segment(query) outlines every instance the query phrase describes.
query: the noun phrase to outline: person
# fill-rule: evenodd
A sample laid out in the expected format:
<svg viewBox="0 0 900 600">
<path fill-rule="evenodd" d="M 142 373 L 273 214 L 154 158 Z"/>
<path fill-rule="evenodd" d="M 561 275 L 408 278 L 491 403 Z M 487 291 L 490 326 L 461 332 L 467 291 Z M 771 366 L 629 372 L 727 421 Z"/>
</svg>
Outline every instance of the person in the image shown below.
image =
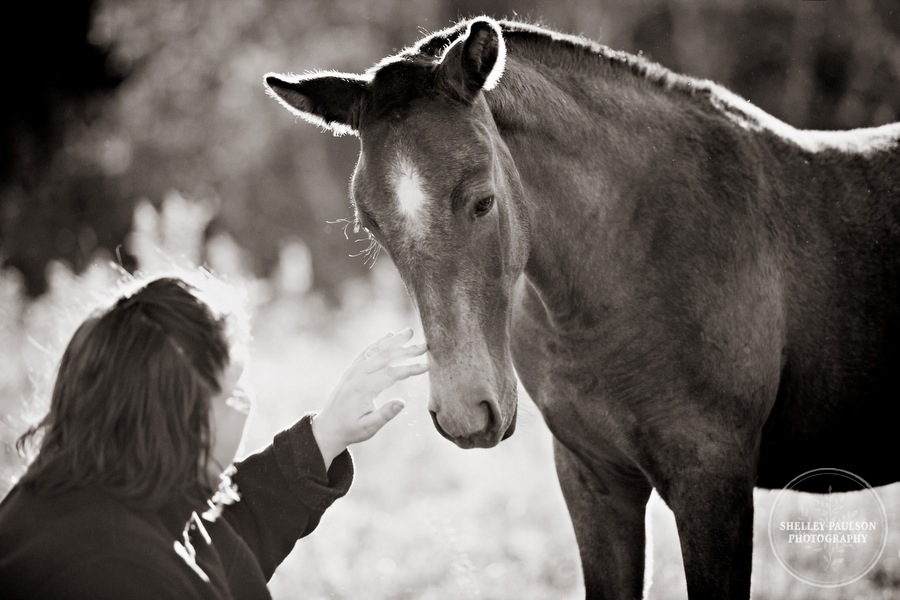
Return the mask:
<svg viewBox="0 0 900 600">
<path fill-rule="evenodd" d="M 267 447 L 235 463 L 250 406 L 242 376 L 247 359 L 247 318 L 241 311 L 214 303 L 204 284 L 167 276 L 149 280 L 89 317 L 76 330 L 62 355 L 46 417 L 18 440 L 20 449 L 38 450 L 26 472 L 0 503 L 0 596 L 6 599 L 243 599 L 270 598 L 267 582 L 298 540 L 314 530 L 327 507 L 349 490 L 355 472 L 348 446 L 369 439 L 404 408 L 403 400 L 394 399 L 376 408 L 375 397 L 397 381 L 428 371 L 425 344 L 411 344 L 412 330 L 386 335 L 369 345 L 349 367 L 320 411 L 308 413 L 292 426 L 277 434 Z"/>
</svg>

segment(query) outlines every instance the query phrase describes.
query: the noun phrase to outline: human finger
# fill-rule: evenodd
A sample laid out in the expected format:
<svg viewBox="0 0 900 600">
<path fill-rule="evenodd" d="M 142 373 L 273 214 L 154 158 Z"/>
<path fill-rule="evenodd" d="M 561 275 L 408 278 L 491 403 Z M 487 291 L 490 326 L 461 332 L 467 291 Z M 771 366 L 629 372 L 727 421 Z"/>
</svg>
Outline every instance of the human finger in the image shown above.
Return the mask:
<svg viewBox="0 0 900 600">
<path fill-rule="evenodd" d="M 391 365 L 373 372 L 364 374 L 355 379 L 353 390 L 366 396 L 376 396 L 399 381 L 424 373 L 429 370 L 429 364 L 426 362 L 400 365 Z"/>
<path fill-rule="evenodd" d="M 391 420 L 399 414 L 406 405 L 401 399 L 394 399 L 386 403 L 377 409 L 364 415 L 358 419 L 357 423 L 360 433 L 359 438 L 355 441 L 363 441 L 369 439 Z"/>
<path fill-rule="evenodd" d="M 421 363 L 416 363 L 400 365 L 394 365 L 390 366 L 386 369 L 387 373 L 395 382 L 403 380 L 413 376 L 423 374 L 429 370 L 429 365 L 426 361 Z"/>
<path fill-rule="evenodd" d="M 380 344 L 379 351 L 396 347 L 404 344 L 412 338 L 413 334 L 413 329 L 408 327 L 386 339 Z"/>
<path fill-rule="evenodd" d="M 427 343 L 422 343 L 406 346 L 401 346 L 383 350 L 372 356 L 366 361 L 364 370 L 369 373 L 379 370 L 391 363 L 400 360 L 417 357 L 427 352 Z"/>
<path fill-rule="evenodd" d="M 369 347 L 370 350 L 377 350 L 389 340 L 393 338 L 397 334 L 393 331 L 389 331 L 384 334 L 371 343 Z"/>
<path fill-rule="evenodd" d="M 381 344 L 395 335 L 393 332 L 387 332 L 376 340 L 372 342 L 359 354 L 354 362 L 360 362 L 363 360 L 367 359 L 376 354 Z"/>
</svg>

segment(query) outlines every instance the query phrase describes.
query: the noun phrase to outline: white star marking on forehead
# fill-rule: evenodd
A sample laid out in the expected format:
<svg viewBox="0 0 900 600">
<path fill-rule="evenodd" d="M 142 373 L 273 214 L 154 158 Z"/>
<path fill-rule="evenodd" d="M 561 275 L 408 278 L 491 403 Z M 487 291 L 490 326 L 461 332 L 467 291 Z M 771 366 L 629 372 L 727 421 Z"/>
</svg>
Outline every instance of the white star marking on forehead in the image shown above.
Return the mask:
<svg viewBox="0 0 900 600">
<path fill-rule="evenodd" d="M 399 211 L 406 221 L 412 234 L 423 234 L 425 223 L 427 196 L 423 188 L 422 181 L 413 163 L 404 155 L 400 155 L 395 163 L 393 173 L 393 181 L 395 194 Z"/>
</svg>

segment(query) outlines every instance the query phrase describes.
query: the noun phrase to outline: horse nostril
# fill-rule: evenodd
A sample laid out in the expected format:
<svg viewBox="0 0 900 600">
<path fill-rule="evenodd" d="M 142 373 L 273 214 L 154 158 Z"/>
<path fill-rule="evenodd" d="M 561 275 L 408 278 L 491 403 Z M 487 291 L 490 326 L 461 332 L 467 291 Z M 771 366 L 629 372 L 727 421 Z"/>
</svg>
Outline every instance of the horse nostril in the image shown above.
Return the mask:
<svg viewBox="0 0 900 600">
<path fill-rule="evenodd" d="M 429 413 L 432 419 L 434 427 L 441 436 L 455 443 L 468 447 L 479 440 L 492 438 L 499 426 L 500 420 L 497 406 L 489 400 L 485 400 L 478 403 L 474 408 L 478 412 L 483 405 L 483 410 L 480 414 L 477 426 L 474 422 L 469 424 L 480 428 L 475 431 L 470 431 L 466 434 L 459 434 L 452 436 L 442 427 L 439 421 L 437 412 L 429 409 Z"/>
<path fill-rule="evenodd" d="M 517 422 L 517 407 L 508 426 L 506 430 L 503 434 L 501 440 L 505 440 L 512 436 L 515 431 Z"/>
<path fill-rule="evenodd" d="M 494 412 L 493 408 L 494 404 L 486 400 L 479 403 L 486 409 L 487 413 L 487 424 L 484 430 L 486 432 L 494 431 L 493 430 L 497 422 L 497 418 Z"/>
<path fill-rule="evenodd" d="M 436 430 L 443 437 L 448 440 L 453 441 L 453 438 L 445 432 L 445 431 L 440 425 L 438 421 L 437 414 L 434 410 L 429 410 L 434 426 Z"/>
</svg>

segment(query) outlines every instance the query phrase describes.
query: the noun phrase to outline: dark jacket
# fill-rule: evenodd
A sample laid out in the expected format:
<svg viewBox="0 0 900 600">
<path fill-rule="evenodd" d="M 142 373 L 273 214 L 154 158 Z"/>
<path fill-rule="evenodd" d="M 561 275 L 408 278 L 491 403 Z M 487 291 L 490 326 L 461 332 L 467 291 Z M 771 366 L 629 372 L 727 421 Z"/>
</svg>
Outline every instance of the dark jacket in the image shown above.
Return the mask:
<svg viewBox="0 0 900 600">
<path fill-rule="evenodd" d="M 226 507 L 216 522 L 201 521 L 212 542 L 208 545 L 198 527 L 188 531 L 197 566 L 210 579 L 207 583 L 176 551 L 173 544 L 180 540 L 194 510 L 201 514 L 204 507 L 180 504 L 155 512 L 131 509 L 111 494 L 87 487 L 48 498 L 16 485 L 0 504 L 0 597 L 6 600 L 31 598 L 45 600 L 107 599 L 124 600 L 258 599 L 271 597 L 266 583 L 297 541 L 312 531 L 331 502 L 348 492 L 353 476 L 353 463 L 348 451 L 335 458 L 327 474 L 311 429 L 309 414 L 292 427 L 278 434 L 270 446 L 238 463 L 235 477 L 242 500 Z"/>
</svg>

